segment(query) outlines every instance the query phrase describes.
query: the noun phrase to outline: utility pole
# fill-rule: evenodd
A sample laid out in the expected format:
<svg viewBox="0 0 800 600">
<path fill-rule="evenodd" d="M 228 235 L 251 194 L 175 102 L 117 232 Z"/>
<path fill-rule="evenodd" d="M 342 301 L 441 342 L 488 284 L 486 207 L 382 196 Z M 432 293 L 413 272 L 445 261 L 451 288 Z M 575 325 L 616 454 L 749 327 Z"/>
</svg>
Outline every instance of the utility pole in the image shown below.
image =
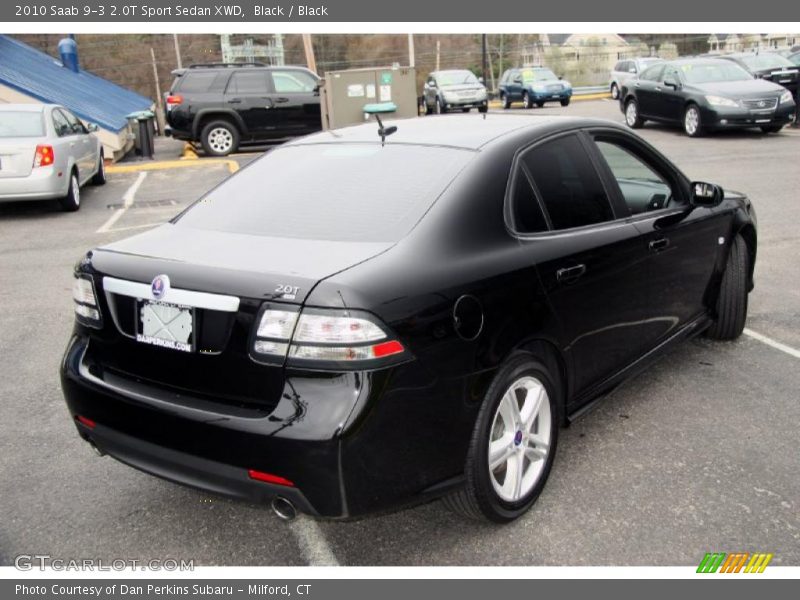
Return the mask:
<svg viewBox="0 0 800 600">
<path fill-rule="evenodd" d="M 313 46 L 310 34 L 302 34 L 303 45 L 305 53 L 306 62 L 309 69 L 317 74 L 317 70 Z"/>
<path fill-rule="evenodd" d="M 488 82 L 488 76 L 487 78 L 488 70 L 487 42 L 487 34 L 482 34 L 482 74 L 484 83 Z"/>
<path fill-rule="evenodd" d="M 440 70 L 440 42 L 437 38 L 436 45 L 436 66 L 435 70 L 438 71 Z"/>
<path fill-rule="evenodd" d="M 159 132 L 162 136 L 165 129 L 163 108 L 161 92 L 154 50 L 151 46 L 150 50 L 153 72 L 156 94 L 156 116 Z"/>
<path fill-rule="evenodd" d="M 182 61 L 179 43 L 177 34 L 173 33 L 173 38 L 176 57 L 177 67 L 178 69 L 182 69 Z"/>
<path fill-rule="evenodd" d="M 413 33 L 408 33 L 408 42 L 409 64 L 410 67 L 415 67 L 415 51 Z"/>
</svg>

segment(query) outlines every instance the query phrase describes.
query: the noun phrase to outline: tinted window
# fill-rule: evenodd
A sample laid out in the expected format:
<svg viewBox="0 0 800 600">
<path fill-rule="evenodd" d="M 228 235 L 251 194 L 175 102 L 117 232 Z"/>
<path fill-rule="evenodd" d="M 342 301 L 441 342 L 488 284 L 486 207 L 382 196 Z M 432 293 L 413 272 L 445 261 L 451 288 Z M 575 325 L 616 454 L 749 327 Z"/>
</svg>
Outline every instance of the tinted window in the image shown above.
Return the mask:
<svg viewBox="0 0 800 600">
<path fill-rule="evenodd" d="M 182 76 L 180 86 L 180 91 L 184 93 L 200 93 L 207 92 L 213 87 L 217 77 L 224 77 L 224 75 L 211 71 L 190 71 Z"/>
<path fill-rule="evenodd" d="M 22 111 L 0 111 L 0 138 L 23 137 L 38 137 L 44 135 L 43 121 L 41 112 Z"/>
<path fill-rule="evenodd" d="M 72 132 L 75 133 L 87 133 L 86 129 L 77 117 L 69 111 L 65 109 L 60 109 L 59 112 L 63 113 L 63 114 L 67 121 Z"/>
<path fill-rule="evenodd" d="M 512 196 L 512 203 L 514 214 L 514 228 L 521 233 L 531 233 L 544 231 L 548 229 L 539 201 L 524 170 L 519 168 L 514 178 Z"/>
<path fill-rule="evenodd" d="M 268 94 L 267 78 L 264 71 L 256 71 L 254 72 L 241 72 L 233 74 L 227 89 L 227 93 L 250 94 Z"/>
<path fill-rule="evenodd" d="M 665 208 L 672 195 L 670 187 L 666 180 L 631 151 L 615 143 L 604 141 L 597 141 L 597 146 L 606 161 L 618 184 L 624 199 L 631 213 L 635 214 Z"/>
<path fill-rule="evenodd" d="M 309 74 L 302 71 L 273 71 L 272 76 L 275 91 L 279 93 L 306 92 L 313 92 L 317 85 L 316 79 Z"/>
<path fill-rule="evenodd" d="M 285 146 L 275 149 L 210 192 L 179 219 L 176 225 L 256 235 L 338 241 L 397 241 L 407 234 L 456 175 L 475 154 L 469 151 L 446 148 L 405 145 L 353 144 L 330 144 Z"/>
<path fill-rule="evenodd" d="M 782 67 L 793 67 L 794 65 L 790 60 L 782 56 L 775 54 L 765 53 L 763 54 L 754 54 L 746 56 L 742 56 L 740 60 L 750 69 L 755 71 L 757 70 L 781 68 Z"/>
<path fill-rule="evenodd" d="M 579 139 L 572 134 L 534 147 L 523 156 L 523 161 L 533 177 L 534 182 L 547 211 L 554 229 L 565 229 L 593 224 L 614 219 L 611 207 L 600 179 L 589 157 Z"/>
<path fill-rule="evenodd" d="M 625 70 L 625 63 L 624 61 L 621 61 L 617 62 L 614 68 L 614 70 L 619 72 Z"/>
<path fill-rule="evenodd" d="M 641 73 L 640 79 L 652 81 L 659 81 L 661 78 L 665 67 L 661 64 L 657 64 L 650 67 Z"/>
<path fill-rule="evenodd" d="M 60 137 L 68 135 L 71 133 L 71 129 L 70 125 L 65 116 L 60 110 L 55 109 L 52 113 L 52 119 L 54 127 L 56 134 Z"/>
</svg>

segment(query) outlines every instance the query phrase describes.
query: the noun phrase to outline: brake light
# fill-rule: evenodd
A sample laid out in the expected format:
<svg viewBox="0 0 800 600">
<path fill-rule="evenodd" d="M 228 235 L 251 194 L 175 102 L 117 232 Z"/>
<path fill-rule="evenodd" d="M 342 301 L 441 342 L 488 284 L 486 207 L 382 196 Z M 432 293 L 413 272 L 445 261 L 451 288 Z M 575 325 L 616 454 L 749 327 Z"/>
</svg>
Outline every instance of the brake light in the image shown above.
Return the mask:
<svg viewBox="0 0 800 600">
<path fill-rule="evenodd" d="M 87 427 L 91 429 L 94 429 L 96 425 L 96 422 L 81 415 L 76 415 L 75 418 L 78 422 Z"/>
<path fill-rule="evenodd" d="M 262 312 L 256 332 L 252 348 L 254 358 L 262 361 L 282 364 L 285 358 L 289 366 L 306 366 L 348 368 L 348 364 L 357 369 L 365 362 L 374 367 L 374 361 L 400 357 L 407 352 L 401 342 L 392 338 L 391 334 L 372 315 L 363 312 L 333 309 L 306 309 L 301 312 L 286 310 L 275 310 L 272 305 Z"/>
<path fill-rule="evenodd" d="M 251 469 L 247 471 L 250 478 L 258 481 L 290 487 L 294 487 L 294 482 L 279 476 L 255 470 Z"/>
<path fill-rule="evenodd" d="M 168 105 L 177 105 L 182 104 L 184 98 L 180 95 L 169 95 L 166 100 Z"/>
<path fill-rule="evenodd" d="M 37 145 L 33 165 L 34 168 L 48 166 L 54 164 L 54 154 L 53 147 L 49 145 Z"/>
</svg>

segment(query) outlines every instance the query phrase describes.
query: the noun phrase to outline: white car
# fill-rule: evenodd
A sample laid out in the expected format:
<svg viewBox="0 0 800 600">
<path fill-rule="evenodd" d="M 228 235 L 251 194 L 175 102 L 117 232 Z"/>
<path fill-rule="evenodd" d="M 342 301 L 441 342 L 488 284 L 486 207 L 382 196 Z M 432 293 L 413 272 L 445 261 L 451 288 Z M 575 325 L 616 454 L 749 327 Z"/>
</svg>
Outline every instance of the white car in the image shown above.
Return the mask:
<svg viewBox="0 0 800 600">
<path fill-rule="evenodd" d="M 619 99 L 619 92 L 627 81 L 635 77 L 649 66 L 655 63 L 664 61 L 658 57 L 638 57 L 618 61 L 610 73 L 609 88 L 613 99 Z"/>
<path fill-rule="evenodd" d="M 0 104 L 0 201 L 58 199 L 65 211 L 77 211 L 80 206 L 80 187 L 89 182 L 96 184 L 105 184 L 105 172 L 102 144 L 94 133 L 98 127 L 93 124 L 86 126 L 65 107 L 49 104 Z"/>
</svg>

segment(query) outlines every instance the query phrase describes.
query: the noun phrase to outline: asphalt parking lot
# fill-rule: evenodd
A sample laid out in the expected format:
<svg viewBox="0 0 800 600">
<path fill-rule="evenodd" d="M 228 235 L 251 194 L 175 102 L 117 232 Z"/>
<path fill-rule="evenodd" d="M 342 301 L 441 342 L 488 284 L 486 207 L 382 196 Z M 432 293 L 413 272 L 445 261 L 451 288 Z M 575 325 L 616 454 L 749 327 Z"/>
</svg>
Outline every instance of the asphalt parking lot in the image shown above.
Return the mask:
<svg viewBox="0 0 800 600">
<path fill-rule="evenodd" d="M 61 214 L 54 203 L 0 203 L 0 348 L 0 394 L 4 424 L 0 428 L 0 564 L 11 564 L 17 554 L 45 554 L 61 558 L 183 558 L 210 565 L 696 565 L 707 551 L 771 551 L 774 565 L 800 565 L 800 352 L 800 264 L 798 260 L 800 209 L 800 129 L 767 136 L 756 130 L 689 139 L 676 129 L 649 124 L 640 133 L 692 177 L 749 193 L 756 206 L 759 222 L 759 254 L 746 334 L 736 343 L 714 343 L 702 338 L 685 343 L 644 373 L 622 386 L 589 414 L 562 432 L 556 463 L 547 486 L 535 507 L 516 523 L 501 527 L 465 522 L 437 502 L 391 514 L 348 522 L 315 521 L 304 517 L 288 524 L 277 519 L 268 508 L 214 497 L 142 474 L 109 458 L 97 458 L 75 432 L 60 393 L 58 365 L 72 326 L 72 265 L 89 248 L 142 231 L 171 217 L 237 167 L 227 162 L 202 159 L 188 167 L 143 171 L 133 168 L 111 173 L 106 186 L 83 188 L 81 211 Z M 577 114 L 623 121 L 615 101 L 597 100 L 531 110 L 533 114 Z M 178 157 L 181 145 L 168 141 L 164 151 Z M 251 161 L 255 152 L 233 156 L 236 165 Z"/>
</svg>

